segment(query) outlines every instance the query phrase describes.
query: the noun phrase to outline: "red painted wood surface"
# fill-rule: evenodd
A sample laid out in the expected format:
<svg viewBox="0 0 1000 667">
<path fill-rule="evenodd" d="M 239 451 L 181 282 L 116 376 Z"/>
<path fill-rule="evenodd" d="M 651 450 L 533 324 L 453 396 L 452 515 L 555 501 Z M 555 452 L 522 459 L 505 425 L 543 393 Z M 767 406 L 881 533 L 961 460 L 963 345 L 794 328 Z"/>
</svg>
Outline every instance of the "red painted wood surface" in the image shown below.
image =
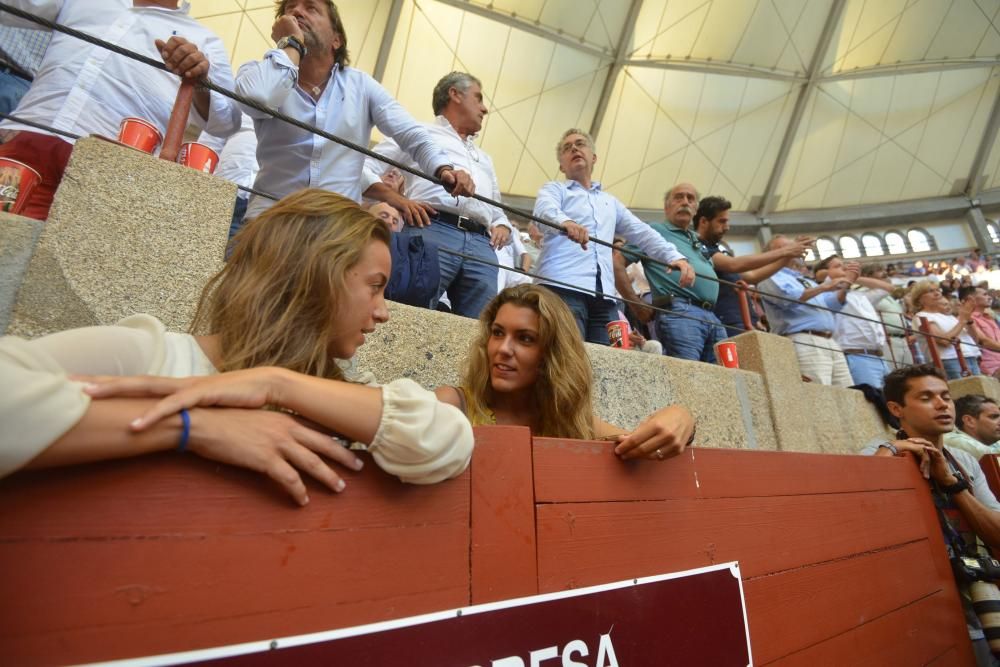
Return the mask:
<svg viewBox="0 0 1000 667">
<path fill-rule="evenodd" d="M 537 594 L 537 575 L 531 433 L 527 427 L 500 426 L 476 429 L 476 455 L 472 463 L 471 536 L 473 548 L 471 558 L 472 577 L 471 602 L 476 604 Z"/>
<path fill-rule="evenodd" d="M 403 485 L 369 464 L 362 473 L 347 473 L 347 491 L 332 495 L 310 482 L 311 505 L 299 510 L 263 477 L 190 457 L 168 455 L 14 476 L 0 483 L 0 644 L 5 663 L 22 665 L 83 662 L 182 650 L 342 627 L 486 601 L 674 571 L 730 560 L 741 562 L 755 664 L 969 664 L 972 658 L 957 597 L 929 494 L 911 459 L 694 449 L 672 461 L 622 464 L 605 443 L 536 439 L 531 447 L 525 428 L 477 428 L 477 445 L 470 471 L 455 480 L 428 487 Z"/>
<path fill-rule="evenodd" d="M 996 497 L 1000 497 L 1000 457 L 992 454 L 985 454 L 979 460 L 980 466 L 988 483 L 990 488 Z"/>
<path fill-rule="evenodd" d="M 694 449 L 669 462 L 618 463 L 606 443 L 537 439 L 534 453 L 537 509 L 539 590 L 546 592 L 736 560 L 741 564 L 755 664 L 925 664 L 934 660 L 967 664 L 972 658 L 960 606 L 927 486 L 910 459 Z M 899 619 L 907 633 L 930 634 L 900 648 L 911 636 L 878 620 L 890 616 Z"/>
<path fill-rule="evenodd" d="M 166 455 L 69 469 L 17 475 L 0 484 L 0 573 L 0 644 L 5 663 L 21 665 L 82 662 L 176 651 L 330 629 L 467 605 L 469 585 L 469 474 L 433 487 L 402 484 L 380 471 L 369 458 L 362 474 L 347 473 L 347 490 L 338 496 L 310 483 L 310 506 L 298 509 L 262 476 L 188 457 Z"/>
</svg>

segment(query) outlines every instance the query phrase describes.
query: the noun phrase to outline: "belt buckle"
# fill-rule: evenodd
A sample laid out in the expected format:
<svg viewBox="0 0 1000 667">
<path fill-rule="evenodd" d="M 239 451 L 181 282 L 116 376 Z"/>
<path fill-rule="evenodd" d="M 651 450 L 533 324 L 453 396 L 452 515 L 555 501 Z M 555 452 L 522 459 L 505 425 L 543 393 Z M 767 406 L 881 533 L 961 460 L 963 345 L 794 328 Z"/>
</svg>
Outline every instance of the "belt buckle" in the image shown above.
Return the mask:
<svg viewBox="0 0 1000 667">
<path fill-rule="evenodd" d="M 466 223 L 471 222 L 471 219 L 465 216 L 456 215 L 456 222 L 455 226 L 460 230 L 467 232 L 474 231 L 466 226 Z"/>
</svg>

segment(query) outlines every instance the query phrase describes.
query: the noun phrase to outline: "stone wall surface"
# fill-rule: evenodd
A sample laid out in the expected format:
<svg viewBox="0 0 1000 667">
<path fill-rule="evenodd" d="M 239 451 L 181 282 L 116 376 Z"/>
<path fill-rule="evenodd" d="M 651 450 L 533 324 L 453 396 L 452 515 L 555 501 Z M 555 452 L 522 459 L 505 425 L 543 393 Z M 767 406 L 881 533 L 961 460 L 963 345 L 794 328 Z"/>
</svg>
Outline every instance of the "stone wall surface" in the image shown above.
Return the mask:
<svg viewBox="0 0 1000 667">
<path fill-rule="evenodd" d="M 147 312 L 163 319 L 170 329 L 186 330 L 203 284 L 220 267 L 237 188 L 232 183 L 95 137 L 78 140 L 40 237 L 13 312 L 9 333 L 32 336 L 73 327 L 111 323 L 136 312 Z"/>
<path fill-rule="evenodd" d="M 11 214 L 0 211 L 0 335 L 5 333 L 12 316 L 18 290 L 23 281 L 43 227 L 44 222 Z"/>
</svg>

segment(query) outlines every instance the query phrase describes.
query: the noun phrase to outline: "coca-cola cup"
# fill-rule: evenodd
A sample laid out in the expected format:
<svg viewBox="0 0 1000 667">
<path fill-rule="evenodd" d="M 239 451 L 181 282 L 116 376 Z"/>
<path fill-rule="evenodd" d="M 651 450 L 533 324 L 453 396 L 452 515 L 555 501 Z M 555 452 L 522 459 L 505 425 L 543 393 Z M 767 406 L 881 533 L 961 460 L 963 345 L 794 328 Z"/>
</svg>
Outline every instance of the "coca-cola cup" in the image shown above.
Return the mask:
<svg viewBox="0 0 1000 667">
<path fill-rule="evenodd" d="M 12 159 L 0 157 L 0 210 L 14 214 L 22 213 L 33 190 L 41 181 L 40 174 L 31 167 L 23 163 Z"/>
<path fill-rule="evenodd" d="M 212 174 L 219 163 L 219 156 L 214 150 L 203 144 L 195 142 L 183 143 L 176 162 L 207 174 Z"/>
<path fill-rule="evenodd" d="M 129 117 L 122 120 L 119 131 L 118 142 L 131 147 L 152 155 L 162 140 L 162 135 L 157 127 L 142 118 Z"/>
<path fill-rule="evenodd" d="M 739 361 L 737 347 L 734 342 L 721 342 L 716 345 L 716 355 L 718 360 L 724 367 L 731 368 L 739 368 Z"/>
<path fill-rule="evenodd" d="M 630 349 L 631 345 L 629 337 L 629 323 L 625 320 L 615 320 L 607 323 L 607 330 L 609 338 L 609 342 L 611 347 L 623 349 Z"/>
</svg>

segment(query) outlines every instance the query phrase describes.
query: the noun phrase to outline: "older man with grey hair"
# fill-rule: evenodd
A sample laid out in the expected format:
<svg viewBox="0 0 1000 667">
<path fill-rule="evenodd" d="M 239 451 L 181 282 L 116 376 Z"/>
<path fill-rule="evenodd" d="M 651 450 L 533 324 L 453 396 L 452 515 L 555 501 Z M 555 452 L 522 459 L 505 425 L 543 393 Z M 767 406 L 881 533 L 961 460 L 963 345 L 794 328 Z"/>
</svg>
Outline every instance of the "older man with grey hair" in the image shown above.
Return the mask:
<svg viewBox="0 0 1000 667">
<path fill-rule="evenodd" d="M 620 236 L 654 259 L 671 264 L 680 270 L 682 284 L 689 285 L 694 281 L 694 274 L 684 255 L 674 246 L 628 210 L 621 202 L 601 188 L 601 184 L 592 180 L 593 167 L 597 159 L 592 138 L 585 131 L 575 128 L 565 131 L 556 146 L 556 155 L 560 168 L 567 178 L 564 182 L 552 181 L 542 186 L 536 199 L 533 215 L 562 226 L 562 230 L 546 226 L 542 230 L 545 242 L 538 262 L 537 282 L 558 281 L 547 285 L 567 303 L 575 318 L 582 337 L 589 342 L 608 344 L 607 323 L 618 319 L 612 251 L 608 246 L 589 243 L 590 239 L 600 239 L 610 244 L 616 236 Z"/>
<path fill-rule="evenodd" d="M 385 167 L 380 161 L 370 158 L 365 162 L 363 186 L 365 197 L 386 202 L 401 212 L 406 223 L 400 234 L 406 236 L 420 236 L 441 248 L 460 252 L 469 258 L 443 252 L 439 256 L 441 280 L 438 298 L 447 291 L 453 313 L 475 318 L 497 291 L 497 257 L 494 250 L 508 244 L 512 227 L 501 209 L 469 197 L 455 197 L 439 185 L 410 174 L 405 175 L 404 195 L 382 182 L 380 176 Z M 487 112 L 480 80 L 467 73 L 452 72 L 441 79 L 434 88 L 432 99 L 435 121 L 424 126 L 455 167 L 470 174 L 477 193 L 496 201 L 500 199 L 500 190 L 491 158 L 474 143 Z M 394 140 L 387 139 L 374 148 L 374 152 L 412 167 L 418 166 L 414 158 Z M 428 306 L 436 308 L 436 299 Z"/>
</svg>

